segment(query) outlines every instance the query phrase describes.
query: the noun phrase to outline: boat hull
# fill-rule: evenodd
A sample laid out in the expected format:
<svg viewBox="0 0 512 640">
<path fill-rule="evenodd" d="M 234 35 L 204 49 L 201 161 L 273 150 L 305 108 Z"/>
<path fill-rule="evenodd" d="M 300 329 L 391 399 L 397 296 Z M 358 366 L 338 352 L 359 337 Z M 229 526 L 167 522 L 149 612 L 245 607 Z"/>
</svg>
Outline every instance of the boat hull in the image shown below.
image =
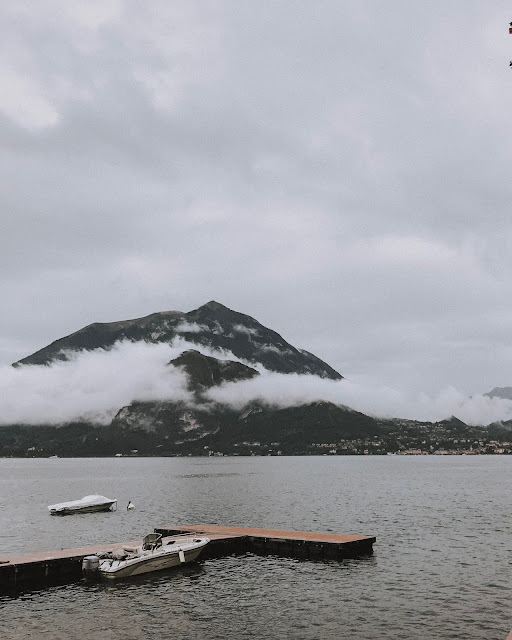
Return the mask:
<svg viewBox="0 0 512 640">
<path fill-rule="evenodd" d="M 95 494 L 93 495 L 89 495 L 79 500 L 64 502 L 48 506 L 51 515 L 68 515 L 78 513 L 88 513 L 93 512 L 115 510 L 117 506 L 117 500 L 100 495 Z"/>
<path fill-rule="evenodd" d="M 50 515 L 55 515 L 59 516 L 64 515 L 69 515 L 77 513 L 84 513 L 101 512 L 110 511 L 115 503 L 116 502 L 114 502 L 105 504 L 101 505 L 95 505 L 76 507 L 68 507 L 60 509 L 50 510 Z"/>
<path fill-rule="evenodd" d="M 176 543 L 172 547 L 165 545 L 154 551 L 146 552 L 140 551 L 135 555 L 122 560 L 109 559 L 100 561 L 99 572 L 101 577 L 108 579 L 112 579 L 123 578 L 168 569 L 196 560 L 204 548 L 209 542 L 209 538 L 203 538 L 199 539 L 195 539 L 195 542 L 182 542 Z"/>
</svg>

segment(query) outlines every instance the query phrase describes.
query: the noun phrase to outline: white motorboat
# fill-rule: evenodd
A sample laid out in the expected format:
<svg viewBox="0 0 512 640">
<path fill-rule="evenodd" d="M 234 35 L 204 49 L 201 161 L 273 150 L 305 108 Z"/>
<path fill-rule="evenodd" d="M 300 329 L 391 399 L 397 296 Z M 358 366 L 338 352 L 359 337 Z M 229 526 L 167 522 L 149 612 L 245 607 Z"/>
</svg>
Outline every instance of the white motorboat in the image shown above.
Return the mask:
<svg viewBox="0 0 512 640">
<path fill-rule="evenodd" d="M 117 500 L 108 498 L 100 495 L 89 495 L 81 499 L 73 501 L 65 502 L 48 506 L 51 515 L 67 515 L 77 513 L 83 513 L 114 510 L 117 508 Z"/>
<path fill-rule="evenodd" d="M 193 561 L 197 558 L 206 545 L 210 542 L 209 538 L 189 536 L 175 537 L 166 537 L 162 538 L 161 534 L 152 533 L 147 535 L 139 547 L 126 547 L 110 552 L 99 558 L 98 569 L 100 576 L 106 578 L 121 578 L 166 569 Z"/>
</svg>

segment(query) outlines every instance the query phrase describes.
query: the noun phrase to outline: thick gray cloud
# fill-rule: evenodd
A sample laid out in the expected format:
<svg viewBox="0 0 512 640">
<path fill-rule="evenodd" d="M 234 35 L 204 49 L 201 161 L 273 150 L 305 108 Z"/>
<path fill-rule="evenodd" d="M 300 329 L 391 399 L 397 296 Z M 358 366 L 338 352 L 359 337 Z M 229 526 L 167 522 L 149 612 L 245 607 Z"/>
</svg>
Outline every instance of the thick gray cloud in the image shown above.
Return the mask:
<svg viewBox="0 0 512 640">
<path fill-rule="evenodd" d="M 0 86 L 1 274 L 0 360 L 7 364 L 91 322 L 124 319 L 170 309 L 190 310 L 212 298 L 250 315 L 283 334 L 292 343 L 315 353 L 348 377 L 377 390 L 388 386 L 405 393 L 425 391 L 436 396 L 452 384 L 464 395 L 512 384 L 512 267 L 511 190 L 512 36 L 508 36 L 509 2 L 447 1 L 436 6 L 416 0 L 376 1 L 187 2 L 102 0 L 45 0 L 37 3 L 21 1 L 0 6 Z"/>
</svg>

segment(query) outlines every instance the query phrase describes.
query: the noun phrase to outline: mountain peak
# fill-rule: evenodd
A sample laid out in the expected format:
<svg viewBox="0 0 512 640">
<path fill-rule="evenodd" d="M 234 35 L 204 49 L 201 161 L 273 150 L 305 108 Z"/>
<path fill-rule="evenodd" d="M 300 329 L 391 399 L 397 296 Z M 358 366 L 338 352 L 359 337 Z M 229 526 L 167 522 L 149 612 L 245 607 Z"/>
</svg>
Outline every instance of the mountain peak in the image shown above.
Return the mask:
<svg viewBox="0 0 512 640">
<path fill-rule="evenodd" d="M 106 323 L 94 323 L 58 340 L 15 364 L 49 364 L 58 360 L 67 360 L 71 352 L 89 351 L 112 348 L 115 343 L 122 341 L 173 344 L 177 338 L 213 351 L 233 353 L 234 358 L 249 364 L 261 365 L 267 370 L 283 373 L 314 375 L 324 378 L 341 379 L 341 375 L 327 364 L 309 352 L 297 349 L 276 332 L 264 326 L 252 317 L 230 309 L 215 300 L 211 300 L 199 308 L 186 313 L 175 311 L 154 313 L 142 318 Z"/>
<path fill-rule="evenodd" d="M 199 307 L 199 309 L 210 309 L 215 311 L 224 310 L 231 310 L 226 307 L 226 306 L 221 304 L 214 300 L 212 300 Z"/>
</svg>

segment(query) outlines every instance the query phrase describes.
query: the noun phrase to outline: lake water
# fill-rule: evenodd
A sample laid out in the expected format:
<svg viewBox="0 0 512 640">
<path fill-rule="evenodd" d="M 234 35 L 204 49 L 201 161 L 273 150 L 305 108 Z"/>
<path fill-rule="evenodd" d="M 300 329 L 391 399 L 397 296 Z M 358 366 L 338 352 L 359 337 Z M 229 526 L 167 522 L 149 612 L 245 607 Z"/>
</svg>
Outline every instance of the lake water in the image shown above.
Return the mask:
<svg viewBox="0 0 512 640">
<path fill-rule="evenodd" d="M 16 598 L 0 597 L 0 638 L 6 640 L 26 638 L 149 639 L 199 640 L 261 638 L 309 640 L 406 640 L 504 640 L 512 626 L 512 510 L 510 504 L 512 481 L 512 456 L 478 456 L 366 457 L 31 459 L 0 459 L 0 539 L 4 555 L 138 539 L 160 525 L 202 523 L 376 535 L 373 557 L 342 561 L 308 561 L 251 555 L 208 560 L 174 570 L 114 583 L 76 584 L 23 593 Z M 118 512 L 51 518 L 45 506 L 95 493 L 119 499 Z M 137 506 L 131 513 L 124 509 L 129 499 Z"/>
</svg>

